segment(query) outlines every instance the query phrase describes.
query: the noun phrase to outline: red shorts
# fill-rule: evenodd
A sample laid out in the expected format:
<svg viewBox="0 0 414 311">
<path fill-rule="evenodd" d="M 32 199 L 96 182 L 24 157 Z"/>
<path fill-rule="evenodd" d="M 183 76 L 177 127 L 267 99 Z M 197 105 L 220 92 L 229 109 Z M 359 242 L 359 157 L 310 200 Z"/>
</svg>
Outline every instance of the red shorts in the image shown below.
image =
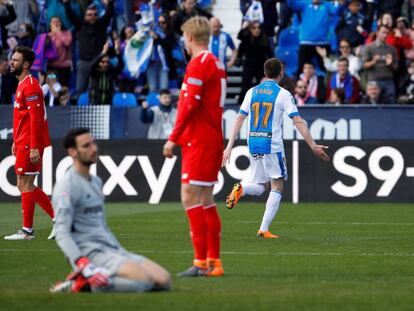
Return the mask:
<svg viewBox="0 0 414 311">
<path fill-rule="evenodd" d="M 32 163 L 30 159 L 30 149 L 28 148 L 16 148 L 16 154 L 15 171 L 17 175 L 36 175 L 40 173 L 42 164 L 41 162 L 37 164 Z M 39 149 L 40 155 L 41 159 L 43 155 L 43 149 L 41 149 L 40 151 Z"/>
<path fill-rule="evenodd" d="M 182 148 L 182 159 L 181 182 L 184 184 L 191 184 L 201 186 L 212 186 L 218 182 L 218 175 L 221 165 L 223 153 L 223 149 L 204 148 L 188 146 Z"/>
</svg>

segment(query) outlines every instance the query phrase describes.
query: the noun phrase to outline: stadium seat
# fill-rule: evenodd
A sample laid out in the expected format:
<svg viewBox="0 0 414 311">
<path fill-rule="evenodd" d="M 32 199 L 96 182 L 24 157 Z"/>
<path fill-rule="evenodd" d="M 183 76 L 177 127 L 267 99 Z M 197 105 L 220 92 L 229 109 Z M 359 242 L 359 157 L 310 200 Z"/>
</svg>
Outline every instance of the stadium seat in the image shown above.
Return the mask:
<svg viewBox="0 0 414 311">
<path fill-rule="evenodd" d="M 77 106 L 85 106 L 89 105 L 89 101 L 88 92 L 87 92 L 80 94 L 80 95 L 78 99 Z"/>
<path fill-rule="evenodd" d="M 203 9 L 205 9 L 209 7 L 211 7 L 212 3 L 212 0 L 198 0 L 198 6 Z"/>
<path fill-rule="evenodd" d="M 136 107 L 137 105 L 137 100 L 134 94 L 132 93 L 120 93 L 118 92 L 114 94 L 112 103 L 114 107 Z"/>
<path fill-rule="evenodd" d="M 299 47 L 299 36 L 298 29 L 293 27 L 289 27 L 282 30 L 281 31 L 279 35 L 278 42 L 278 46 L 281 47 Z"/>
<path fill-rule="evenodd" d="M 159 105 L 159 94 L 155 92 L 151 92 L 146 96 L 146 100 L 149 106 L 155 106 Z"/>
<path fill-rule="evenodd" d="M 169 83 L 168 88 L 171 89 L 178 89 L 181 87 L 178 84 L 178 80 L 176 79 L 171 79 L 173 80 L 169 80 Z"/>
<path fill-rule="evenodd" d="M 301 23 L 299 16 L 297 13 L 295 13 L 293 14 L 292 23 L 292 27 L 293 27 L 297 29 L 300 27 Z"/>
<path fill-rule="evenodd" d="M 277 47 L 275 54 L 277 58 L 278 58 L 284 63 L 285 67 L 285 72 L 289 77 L 295 76 L 296 72 L 297 72 L 298 62 L 298 52 L 297 48 L 289 48 Z"/>
</svg>

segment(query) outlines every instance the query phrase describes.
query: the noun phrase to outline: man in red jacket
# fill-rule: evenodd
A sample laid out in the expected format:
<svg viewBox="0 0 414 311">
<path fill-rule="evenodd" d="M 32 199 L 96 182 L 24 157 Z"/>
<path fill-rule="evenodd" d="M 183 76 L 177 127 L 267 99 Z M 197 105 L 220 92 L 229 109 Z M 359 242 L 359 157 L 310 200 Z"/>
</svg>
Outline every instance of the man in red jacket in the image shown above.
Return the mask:
<svg viewBox="0 0 414 311">
<path fill-rule="evenodd" d="M 187 270 L 178 275 L 183 277 L 198 276 L 220 276 L 224 273 L 220 259 L 221 224 L 214 200 L 213 187 L 218 180 L 218 174 L 221 164 L 223 150 L 222 121 L 222 116 L 225 97 L 226 77 L 224 66 L 213 54 L 208 51 L 208 45 L 211 32 L 210 22 L 205 17 L 195 17 L 188 20 L 182 27 L 186 48 L 192 58 L 187 67 L 179 98 L 176 124 L 163 149 L 163 155 L 169 158 L 173 156 L 173 149 L 175 145 L 181 146 L 182 156 L 181 199 L 189 221 L 191 238 L 194 250 L 194 258 L 193 265 Z"/>
<path fill-rule="evenodd" d="M 33 223 L 35 203 L 39 204 L 52 219 L 54 218 L 53 210 L 49 197 L 39 188 L 34 185 L 35 178 L 40 172 L 44 148 L 50 145 L 50 141 L 45 107 L 43 93 L 38 81 L 30 74 L 30 70 L 35 58 L 35 54 L 30 48 L 19 46 L 15 48 L 10 64 L 11 71 L 17 78 L 19 82 L 16 92 L 16 96 L 14 104 L 13 129 L 13 144 L 11 150 L 12 154 L 16 157 L 15 170 L 17 177 L 17 186 L 21 194 L 22 203 L 23 225 L 22 229 L 13 235 L 5 236 L 5 240 L 29 240 L 34 239 Z M 49 237 L 51 240 L 54 236 L 53 230 Z"/>
</svg>

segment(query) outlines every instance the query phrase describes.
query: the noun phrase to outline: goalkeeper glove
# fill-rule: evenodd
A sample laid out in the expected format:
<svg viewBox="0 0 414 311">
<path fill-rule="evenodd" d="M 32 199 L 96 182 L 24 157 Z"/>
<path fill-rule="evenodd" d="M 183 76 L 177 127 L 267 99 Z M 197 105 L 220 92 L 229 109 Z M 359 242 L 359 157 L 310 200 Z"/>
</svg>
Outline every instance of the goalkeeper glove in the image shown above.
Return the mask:
<svg viewBox="0 0 414 311">
<path fill-rule="evenodd" d="M 76 265 L 79 269 L 81 273 L 87 280 L 90 286 L 96 288 L 103 287 L 107 286 L 109 282 L 109 278 L 107 270 L 103 268 L 95 266 L 87 257 L 81 257 L 76 261 Z"/>
</svg>

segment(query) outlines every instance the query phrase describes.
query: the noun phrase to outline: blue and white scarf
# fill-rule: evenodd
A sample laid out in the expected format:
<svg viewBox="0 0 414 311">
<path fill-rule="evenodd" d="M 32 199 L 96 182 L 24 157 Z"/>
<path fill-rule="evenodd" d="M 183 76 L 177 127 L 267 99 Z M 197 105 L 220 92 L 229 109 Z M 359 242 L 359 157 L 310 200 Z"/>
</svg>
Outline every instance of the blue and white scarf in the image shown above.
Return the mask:
<svg viewBox="0 0 414 311">
<path fill-rule="evenodd" d="M 353 90 L 352 75 L 348 72 L 345 77 L 344 81 L 340 81 L 339 73 L 335 73 L 331 79 L 330 85 L 331 89 L 342 88 L 344 89 L 345 93 L 345 99 L 348 100 L 352 98 Z"/>
<path fill-rule="evenodd" d="M 252 2 L 252 3 L 249 7 L 244 17 L 244 20 L 251 22 L 258 22 L 261 24 L 263 24 L 264 20 L 263 10 L 261 2 L 256 0 Z"/>
<path fill-rule="evenodd" d="M 123 55 L 125 65 L 123 73 L 128 77 L 133 78 L 138 78 L 140 74 L 146 71 L 153 51 L 154 41 L 152 37 L 150 36 L 149 31 L 154 21 L 154 16 L 151 5 L 143 4 L 140 7 L 142 18 L 136 24 L 138 30 L 127 43 Z"/>
</svg>

